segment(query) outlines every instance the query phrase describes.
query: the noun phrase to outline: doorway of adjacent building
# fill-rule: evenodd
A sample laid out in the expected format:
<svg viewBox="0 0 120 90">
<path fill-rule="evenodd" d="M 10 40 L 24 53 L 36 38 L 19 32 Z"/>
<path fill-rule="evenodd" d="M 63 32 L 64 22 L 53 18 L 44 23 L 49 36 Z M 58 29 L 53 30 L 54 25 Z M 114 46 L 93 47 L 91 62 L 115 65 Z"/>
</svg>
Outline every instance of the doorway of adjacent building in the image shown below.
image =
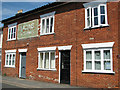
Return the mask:
<svg viewBox="0 0 120 90">
<path fill-rule="evenodd" d="M 26 78 L 26 52 L 22 52 L 21 54 L 20 52 L 20 78 Z"/>
<path fill-rule="evenodd" d="M 60 51 L 60 83 L 66 84 L 70 84 L 70 50 L 66 50 L 64 51 Z"/>
</svg>

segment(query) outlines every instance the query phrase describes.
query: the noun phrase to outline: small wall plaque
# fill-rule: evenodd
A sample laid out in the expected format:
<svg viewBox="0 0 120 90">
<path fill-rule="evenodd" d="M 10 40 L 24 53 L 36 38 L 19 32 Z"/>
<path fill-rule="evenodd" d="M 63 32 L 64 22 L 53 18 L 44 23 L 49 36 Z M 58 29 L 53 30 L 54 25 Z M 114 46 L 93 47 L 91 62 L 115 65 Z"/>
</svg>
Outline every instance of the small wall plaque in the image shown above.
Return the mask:
<svg viewBox="0 0 120 90">
<path fill-rule="evenodd" d="M 55 58 L 58 58 L 58 55 L 56 55 Z"/>
</svg>

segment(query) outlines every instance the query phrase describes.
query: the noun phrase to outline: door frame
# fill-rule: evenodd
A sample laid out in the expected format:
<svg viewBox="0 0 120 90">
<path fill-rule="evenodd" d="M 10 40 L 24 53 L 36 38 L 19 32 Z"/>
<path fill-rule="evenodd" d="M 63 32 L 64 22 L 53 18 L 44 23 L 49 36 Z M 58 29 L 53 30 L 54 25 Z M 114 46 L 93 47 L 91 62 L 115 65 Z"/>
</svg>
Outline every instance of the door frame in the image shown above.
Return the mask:
<svg viewBox="0 0 120 90">
<path fill-rule="evenodd" d="M 72 45 L 67 45 L 69 46 L 58 46 L 59 54 L 59 83 L 61 83 L 61 77 L 60 79 L 61 75 L 61 51 L 71 50 L 70 51 L 70 82 L 71 80 L 71 51 Z"/>
<path fill-rule="evenodd" d="M 21 54 L 20 53 L 24 53 L 25 52 L 26 54 L 27 50 L 28 49 L 18 49 L 19 53 L 20 57 L 19 62 L 19 79 L 21 76 Z"/>
</svg>

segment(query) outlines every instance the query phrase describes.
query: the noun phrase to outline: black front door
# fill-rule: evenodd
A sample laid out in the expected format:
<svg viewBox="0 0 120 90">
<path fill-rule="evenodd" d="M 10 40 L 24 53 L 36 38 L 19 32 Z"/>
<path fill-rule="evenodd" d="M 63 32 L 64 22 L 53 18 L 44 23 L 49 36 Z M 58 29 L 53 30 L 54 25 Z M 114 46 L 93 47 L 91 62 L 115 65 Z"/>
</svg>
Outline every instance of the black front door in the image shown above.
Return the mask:
<svg viewBox="0 0 120 90">
<path fill-rule="evenodd" d="M 61 78 L 60 82 L 66 84 L 70 84 L 70 51 L 66 50 L 67 51 L 61 51 L 61 66 L 60 64 L 61 68 L 61 71 L 60 80 Z"/>
<path fill-rule="evenodd" d="M 26 78 L 26 53 L 21 53 L 21 78 Z"/>
</svg>

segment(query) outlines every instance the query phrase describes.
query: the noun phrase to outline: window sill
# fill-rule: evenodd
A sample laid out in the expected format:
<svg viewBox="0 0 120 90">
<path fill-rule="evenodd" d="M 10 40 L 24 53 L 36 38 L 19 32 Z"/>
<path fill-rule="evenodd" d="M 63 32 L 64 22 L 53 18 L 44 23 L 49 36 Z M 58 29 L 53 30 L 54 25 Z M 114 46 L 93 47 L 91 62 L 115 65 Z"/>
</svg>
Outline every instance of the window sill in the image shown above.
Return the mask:
<svg viewBox="0 0 120 90">
<path fill-rule="evenodd" d="M 84 28 L 84 30 L 88 30 L 100 28 L 109 27 L 109 25 L 107 23 L 106 25 L 102 25 L 93 27 Z"/>
<path fill-rule="evenodd" d="M 58 71 L 55 69 L 47 69 L 37 68 L 37 70 L 46 71 Z"/>
<path fill-rule="evenodd" d="M 15 41 L 17 39 L 8 39 L 10 40 L 6 40 L 9 41 Z"/>
<path fill-rule="evenodd" d="M 115 72 L 111 71 L 101 71 L 97 70 L 99 71 L 88 70 L 84 71 L 83 69 L 82 73 L 94 73 L 98 74 L 96 73 L 101 74 L 115 74 Z"/>
<path fill-rule="evenodd" d="M 3 66 L 6 68 L 15 68 L 15 66 Z"/>
<path fill-rule="evenodd" d="M 56 34 L 54 33 L 48 33 L 44 34 L 40 34 L 40 36 L 49 35 Z"/>
</svg>

